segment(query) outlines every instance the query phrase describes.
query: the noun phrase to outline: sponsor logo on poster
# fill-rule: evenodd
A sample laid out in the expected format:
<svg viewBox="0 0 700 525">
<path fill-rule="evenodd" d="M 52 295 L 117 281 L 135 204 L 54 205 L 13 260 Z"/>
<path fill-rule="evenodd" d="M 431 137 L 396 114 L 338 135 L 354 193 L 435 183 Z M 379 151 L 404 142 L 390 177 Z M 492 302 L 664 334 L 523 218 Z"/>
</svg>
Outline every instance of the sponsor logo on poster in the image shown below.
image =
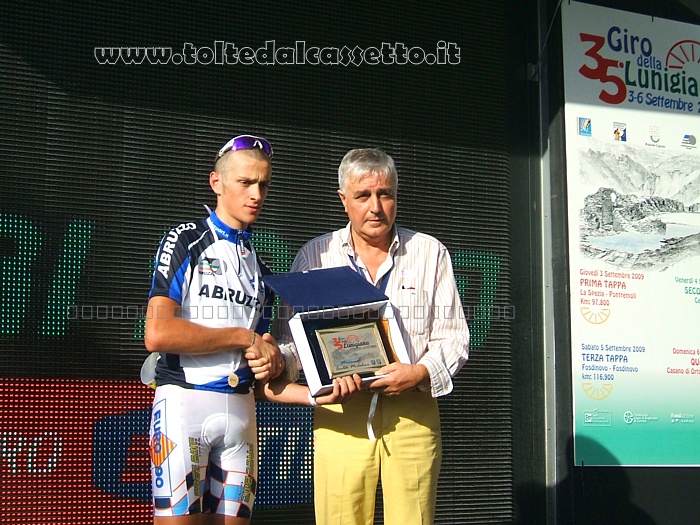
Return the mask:
<svg viewBox="0 0 700 525">
<path fill-rule="evenodd" d="M 615 141 L 627 142 L 627 124 L 619 122 L 613 122 L 613 136 Z"/>
<path fill-rule="evenodd" d="M 591 137 L 592 135 L 592 123 L 590 118 L 584 117 L 578 117 L 578 134 L 582 136 Z"/>
</svg>

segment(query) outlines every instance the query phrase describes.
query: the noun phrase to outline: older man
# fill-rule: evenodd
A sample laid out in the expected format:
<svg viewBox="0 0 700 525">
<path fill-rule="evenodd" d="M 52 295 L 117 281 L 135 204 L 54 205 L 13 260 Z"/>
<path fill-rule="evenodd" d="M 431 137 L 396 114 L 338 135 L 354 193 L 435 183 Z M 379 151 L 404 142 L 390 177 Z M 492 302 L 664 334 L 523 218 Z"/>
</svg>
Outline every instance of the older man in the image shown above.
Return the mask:
<svg viewBox="0 0 700 525">
<path fill-rule="evenodd" d="M 356 149 L 347 153 L 339 166 L 339 196 L 349 220 L 347 227 L 311 240 L 297 254 L 291 271 L 344 266 L 350 266 L 387 295 L 394 309 L 411 362 L 405 363 L 394 362 L 376 372 L 383 376 L 371 383 L 370 390 L 349 397 L 345 405 L 329 405 L 316 408 L 314 418 L 314 469 L 316 520 L 318 525 L 373 525 L 377 480 L 382 482 L 385 525 L 431 524 L 434 520 L 438 476 L 441 466 L 442 445 L 437 398 L 453 391 L 452 379 L 468 359 L 469 332 L 458 293 L 449 254 L 444 245 L 433 237 L 396 226 L 398 176 L 393 159 L 379 149 Z"/>
</svg>

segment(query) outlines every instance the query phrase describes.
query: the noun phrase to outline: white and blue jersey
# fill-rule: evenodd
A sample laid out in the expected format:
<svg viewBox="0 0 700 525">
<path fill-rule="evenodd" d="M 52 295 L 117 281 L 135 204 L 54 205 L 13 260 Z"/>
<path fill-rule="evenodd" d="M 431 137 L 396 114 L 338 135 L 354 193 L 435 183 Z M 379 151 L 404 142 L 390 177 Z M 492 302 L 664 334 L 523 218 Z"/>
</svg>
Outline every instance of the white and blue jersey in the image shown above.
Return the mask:
<svg viewBox="0 0 700 525">
<path fill-rule="evenodd" d="M 257 256 L 249 241 L 251 230 L 243 231 L 226 226 L 213 211 L 207 219 L 179 225 L 164 236 L 157 253 L 149 298 L 155 296 L 166 296 L 181 305 L 180 317 L 210 327 L 239 327 L 251 329 L 261 334 L 267 331 L 274 296 L 263 284 L 262 277 L 270 273 L 269 269 Z M 254 379 L 241 350 L 230 350 L 210 354 L 182 355 L 161 353 L 156 368 L 156 385 L 177 385 L 182 387 L 230 393 L 249 392 Z M 232 372 L 239 376 L 239 385 L 233 389 L 227 382 Z M 159 315 L 156 311 L 148 315 Z"/>
</svg>

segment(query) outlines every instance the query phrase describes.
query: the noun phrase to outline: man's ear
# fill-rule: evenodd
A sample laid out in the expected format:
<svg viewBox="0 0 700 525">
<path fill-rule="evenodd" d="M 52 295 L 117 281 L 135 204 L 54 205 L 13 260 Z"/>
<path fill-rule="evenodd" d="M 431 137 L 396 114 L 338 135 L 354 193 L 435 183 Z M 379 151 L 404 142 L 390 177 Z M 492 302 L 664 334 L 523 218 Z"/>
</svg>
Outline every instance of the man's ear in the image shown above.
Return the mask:
<svg viewBox="0 0 700 525">
<path fill-rule="evenodd" d="M 339 196 L 345 210 L 347 212 L 346 196 L 342 190 L 338 189 L 337 192 Z"/>
<path fill-rule="evenodd" d="M 221 174 L 215 171 L 211 171 L 209 177 L 210 185 L 215 194 L 218 196 L 222 194 L 222 178 Z"/>
</svg>

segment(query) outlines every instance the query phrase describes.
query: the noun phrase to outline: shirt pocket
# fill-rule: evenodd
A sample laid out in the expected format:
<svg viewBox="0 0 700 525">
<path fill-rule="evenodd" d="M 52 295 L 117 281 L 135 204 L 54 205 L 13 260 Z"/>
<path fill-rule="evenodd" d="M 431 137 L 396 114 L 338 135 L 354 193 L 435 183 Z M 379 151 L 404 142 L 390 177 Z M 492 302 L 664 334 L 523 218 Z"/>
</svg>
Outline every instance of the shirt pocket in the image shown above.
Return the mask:
<svg viewBox="0 0 700 525">
<path fill-rule="evenodd" d="M 426 292 L 418 289 L 401 289 L 392 294 L 392 304 L 400 317 L 410 336 L 421 335 L 425 333 L 427 329 L 430 317 L 429 305 Z"/>
</svg>

